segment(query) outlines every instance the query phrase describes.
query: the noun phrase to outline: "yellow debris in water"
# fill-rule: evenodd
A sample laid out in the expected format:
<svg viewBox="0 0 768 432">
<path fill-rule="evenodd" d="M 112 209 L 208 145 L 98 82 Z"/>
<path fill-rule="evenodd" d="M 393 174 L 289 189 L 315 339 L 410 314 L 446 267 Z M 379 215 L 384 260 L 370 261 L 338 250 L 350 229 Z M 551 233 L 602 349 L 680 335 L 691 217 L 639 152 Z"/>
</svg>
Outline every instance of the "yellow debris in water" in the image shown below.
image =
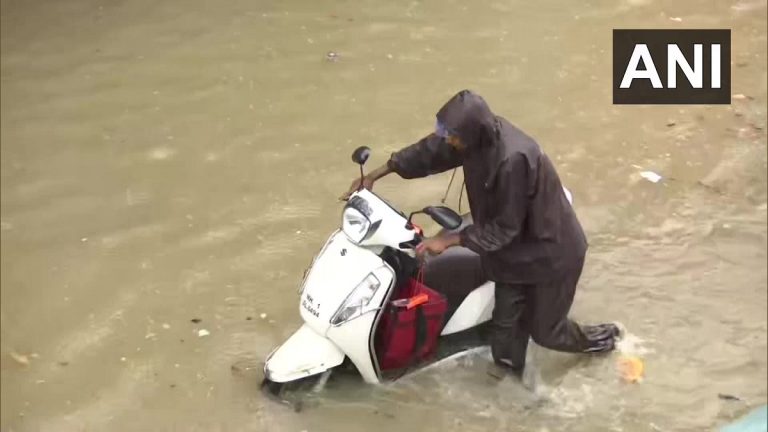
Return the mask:
<svg viewBox="0 0 768 432">
<path fill-rule="evenodd" d="M 618 359 L 617 365 L 620 375 L 625 381 L 635 383 L 641 381 L 644 373 L 644 363 L 640 358 L 632 356 L 623 356 Z"/>
<path fill-rule="evenodd" d="M 10 351 L 10 356 L 18 363 L 24 366 L 28 366 L 30 362 L 28 356 L 20 354 L 14 351 L 12 351 L 11 353 Z"/>
</svg>

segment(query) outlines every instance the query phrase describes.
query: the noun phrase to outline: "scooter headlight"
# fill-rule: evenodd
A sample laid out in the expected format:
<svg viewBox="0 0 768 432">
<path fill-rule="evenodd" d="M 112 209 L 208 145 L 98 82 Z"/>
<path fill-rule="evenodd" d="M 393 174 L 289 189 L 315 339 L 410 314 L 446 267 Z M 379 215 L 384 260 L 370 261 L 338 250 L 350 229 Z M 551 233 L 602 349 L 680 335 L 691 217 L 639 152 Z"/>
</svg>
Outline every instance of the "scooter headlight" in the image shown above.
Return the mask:
<svg viewBox="0 0 768 432">
<path fill-rule="evenodd" d="M 369 273 L 363 280 L 351 293 L 331 319 L 331 324 L 335 326 L 343 323 L 358 317 L 372 309 L 368 307 L 371 300 L 375 295 L 381 284 L 378 278 L 373 273 Z"/>
<path fill-rule="evenodd" d="M 342 230 L 353 243 L 360 243 L 365 238 L 370 228 L 371 224 L 369 218 L 355 208 L 349 206 L 343 211 L 342 224 Z"/>
</svg>

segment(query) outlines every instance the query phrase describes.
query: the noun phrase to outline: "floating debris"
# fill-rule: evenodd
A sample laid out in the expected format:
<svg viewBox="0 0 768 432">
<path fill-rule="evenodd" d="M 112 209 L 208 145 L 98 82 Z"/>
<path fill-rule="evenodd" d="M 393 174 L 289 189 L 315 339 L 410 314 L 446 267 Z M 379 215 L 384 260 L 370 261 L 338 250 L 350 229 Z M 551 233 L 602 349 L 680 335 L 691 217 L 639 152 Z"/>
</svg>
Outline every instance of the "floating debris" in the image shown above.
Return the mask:
<svg viewBox="0 0 768 432">
<path fill-rule="evenodd" d="M 682 18 L 678 17 L 670 17 L 670 20 L 676 22 L 682 22 L 683 20 Z"/>
<path fill-rule="evenodd" d="M 644 364 L 640 358 L 632 356 L 623 356 L 618 359 L 617 367 L 621 376 L 625 381 L 633 383 L 641 382 L 644 374 Z"/>
<path fill-rule="evenodd" d="M 328 51 L 330 52 L 326 53 L 325 60 L 331 62 L 336 62 L 340 59 L 339 54 L 333 51 Z"/>
<path fill-rule="evenodd" d="M 662 178 L 663 177 L 654 172 L 650 171 L 642 171 L 644 172 L 640 172 L 640 176 L 653 183 L 658 183 Z"/>
<path fill-rule="evenodd" d="M 162 328 L 167 330 L 171 328 L 170 324 L 164 323 L 162 325 Z"/>
<path fill-rule="evenodd" d="M 200 337 L 204 337 L 210 335 L 210 333 L 208 330 L 204 329 L 200 329 L 198 332 L 198 336 Z"/>
<path fill-rule="evenodd" d="M 11 353 L 10 351 L 10 356 L 18 363 L 24 366 L 28 366 L 30 362 L 28 357 L 25 355 L 20 354 L 13 351 Z"/>
<path fill-rule="evenodd" d="M 721 400 L 732 401 L 742 401 L 742 399 L 736 396 L 728 394 L 720 393 L 719 392 L 718 396 Z"/>
<path fill-rule="evenodd" d="M 194 319 L 189 320 L 193 323 L 197 324 L 203 321 L 201 320 L 203 319 L 197 318 L 192 318 Z"/>
<path fill-rule="evenodd" d="M 261 313 L 260 316 L 261 319 L 265 319 L 267 318 L 267 314 L 265 313 Z"/>
<path fill-rule="evenodd" d="M 162 147 L 157 147 L 153 149 L 148 152 L 148 159 L 157 161 L 166 160 L 174 156 L 177 151 L 169 147 L 164 147 L 160 146 Z"/>
</svg>

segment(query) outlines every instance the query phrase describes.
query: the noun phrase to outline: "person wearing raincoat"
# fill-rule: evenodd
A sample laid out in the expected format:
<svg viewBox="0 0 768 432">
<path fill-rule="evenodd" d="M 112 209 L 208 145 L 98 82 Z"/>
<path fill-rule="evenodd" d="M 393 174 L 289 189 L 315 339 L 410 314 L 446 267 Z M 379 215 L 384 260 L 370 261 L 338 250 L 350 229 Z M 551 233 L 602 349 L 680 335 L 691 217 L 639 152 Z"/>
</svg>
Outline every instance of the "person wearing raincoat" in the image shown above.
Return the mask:
<svg viewBox="0 0 768 432">
<path fill-rule="evenodd" d="M 559 351 L 577 353 L 599 353 L 613 350 L 618 328 L 612 324 L 582 326 L 568 318 L 588 246 L 584 232 L 566 195 L 554 165 L 535 140 L 503 118 L 494 114 L 482 97 L 466 89 L 454 95 L 438 112 L 435 131 L 414 144 L 392 154 L 386 164 L 353 183 L 347 195 L 361 186 L 371 190 L 375 181 L 393 172 L 405 179 L 420 178 L 459 167 L 463 169 L 472 222 L 459 232 L 442 234 L 425 240 L 416 248 L 417 255 L 439 255 L 448 248 L 462 246 L 478 254 L 484 277 L 495 282 L 495 304 L 492 316 L 491 351 L 496 364 L 519 376 L 523 372 L 529 336 L 540 346 Z"/>
</svg>

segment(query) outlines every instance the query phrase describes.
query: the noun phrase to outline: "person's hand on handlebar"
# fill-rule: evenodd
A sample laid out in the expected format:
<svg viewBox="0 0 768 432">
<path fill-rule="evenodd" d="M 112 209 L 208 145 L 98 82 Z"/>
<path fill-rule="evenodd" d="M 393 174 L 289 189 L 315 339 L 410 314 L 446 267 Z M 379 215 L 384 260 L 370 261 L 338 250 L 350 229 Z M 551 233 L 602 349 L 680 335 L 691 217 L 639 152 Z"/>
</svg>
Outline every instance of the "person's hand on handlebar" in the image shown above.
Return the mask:
<svg viewBox="0 0 768 432">
<path fill-rule="evenodd" d="M 426 254 L 435 255 L 439 255 L 447 249 L 454 246 L 458 246 L 461 244 L 460 235 L 457 233 L 449 233 L 451 234 L 440 235 L 431 238 L 425 239 L 416 246 L 415 250 L 417 257 L 422 257 Z"/>
<path fill-rule="evenodd" d="M 356 178 L 352 183 L 348 191 L 339 198 L 341 200 L 347 200 L 351 194 L 361 189 L 361 178 Z M 375 180 L 369 176 L 365 176 L 362 180 L 362 188 L 372 191 Z"/>
<path fill-rule="evenodd" d="M 387 163 L 362 178 L 362 187 L 368 190 L 372 190 L 375 181 L 393 172 Z M 351 194 L 359 190 L 361 185 L 361 180 L 358 176 L 352 183 L 348 191 L 339 198 L 341 200 L 347 200 Z"/>
</svg>

